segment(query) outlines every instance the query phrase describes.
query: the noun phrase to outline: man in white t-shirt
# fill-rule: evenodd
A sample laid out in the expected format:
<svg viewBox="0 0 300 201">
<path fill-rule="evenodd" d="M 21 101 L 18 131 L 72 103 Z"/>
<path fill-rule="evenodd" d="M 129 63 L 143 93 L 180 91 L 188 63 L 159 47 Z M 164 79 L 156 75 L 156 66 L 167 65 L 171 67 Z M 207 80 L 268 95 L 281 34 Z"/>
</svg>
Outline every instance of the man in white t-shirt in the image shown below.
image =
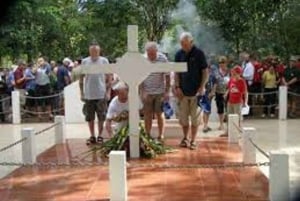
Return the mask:
<svg viewBox="0 0 300 201">
<path fill-rule="evenodd" d="M 85 118 L 88 123 L 89 128 L 91 137 L 87 141 L 87 145 L 103 142 L 102 133 L 103 128 L 103 124 L 105 120 L 107 108 L 107 92 L 110 87 L 109 75 L 105 74 L 89 74 L 85 75 L 81 75 L 79 81 L 81 100 L 85 102 L 84 109 L 85 107 Z M 102 65 L 110 63 L 107 58 L 100 56 L 100 46 L 97 42 L 93 41 L 89 47 L 89 52 L 90 56 L 82 60 L 83 67 L 90 65 L 99 65 L 99 69 Z M 98 123 L 98 138 L 95 137 L 95 114 L 97 115 Z"/>
<path fill-rule="evenodd" d="M 128 113 L 129 109 L 128 102 L 128 87 L 125 82 L 119 81 L 114 87 L 113 85 L 113 90 L 116 91 L 117 95 L 110 102 L 106 116 L 106 121 L 105 126 L 106 124 L 106 129 L 110 137 L 128 124 Z M 115 129 L 113 129 L 113 123 L 115 123 Z"/>
</svg>

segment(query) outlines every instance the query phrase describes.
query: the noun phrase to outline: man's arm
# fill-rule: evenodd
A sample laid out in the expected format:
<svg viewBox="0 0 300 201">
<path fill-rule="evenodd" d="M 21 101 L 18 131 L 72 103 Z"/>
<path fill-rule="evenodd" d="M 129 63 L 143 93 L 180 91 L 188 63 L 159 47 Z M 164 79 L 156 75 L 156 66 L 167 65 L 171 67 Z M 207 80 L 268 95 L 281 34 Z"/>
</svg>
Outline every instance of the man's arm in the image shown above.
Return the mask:
<svg viewBox="0 0 300 201">
<path fill-rule="evenodd" d="M 106 129 L 110 137 L 111 137 L 113 133 L 112 128 L 112 120 L 110 119 L 106 119 L 105 126 Z"/>
<path fill-rule="evenodd" d="M 203 90 L 204 89 L 206 84 L 207 84 L 209 76 L 209 73 L 208 68 L 206 68 L 202 70 L 202 76 L 200 86 L 200 90 Z"/>
<path fill-rule="evenodd" d="M 83 90 L 84 80 L 84 75 L 80 75 L 79 82 L 80 94 L 81 100 L 84 100 L 84 94 Z"/>
</svg>

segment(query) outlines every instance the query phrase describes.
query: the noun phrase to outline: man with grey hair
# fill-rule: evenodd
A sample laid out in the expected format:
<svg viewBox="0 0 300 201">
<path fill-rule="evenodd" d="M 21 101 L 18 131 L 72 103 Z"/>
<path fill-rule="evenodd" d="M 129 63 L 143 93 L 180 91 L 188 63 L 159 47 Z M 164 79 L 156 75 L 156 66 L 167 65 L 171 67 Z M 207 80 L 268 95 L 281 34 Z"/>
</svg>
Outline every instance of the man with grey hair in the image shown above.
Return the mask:
<svg viewBox="0 0 300 201">
<path fill-rule="evenodd" d="M 168 98 L 170 87 L 170 75 L 165 73 L 152 73 L 143 82 L 140 87 L 140 92 L 142 97 L 142 101 L 144 106 L 143 110 L 144 114 L 145 128 L 147 134 L 151 135 L 152 121 L 154 114 L 157 120 L 159 133 L 158 140 L 163 140 L 164 136 L 164 125 L 165 119 L 163 113 L 163 102 L 168 101 L 169 97 Z M 145 46 L 146 56 L 149 61 L 153 63 L 160 62 L 168 62 L 167 57 L 163 54 L 158 51 L 158 46 L 156 42 L 147 42 Z"/>
<path fill-rule="evenodd" d="M 198 132 L 198 128 L 200 123 L 200 109 L 198 105 L 198 96 L 204 95 L 205 90 L 205 86 L 207 82 L 208 78 L 208 65 L 203 51 L 196 47 L 193 42 L 193 38 L 191 34 L 187 32 L 181 33 L 180 39 L 181 49 L 176 53 L 175 58 L 175 62 L 187 62 L 187 72 L 181 73 L 177 73 L 175 77 L 175 93 L 178 99 L 179 119 L 183 132 L 184 136 L 179 146 L 185 147 L 189 147 L 191 150 L 196 149 L 197 146 L 195 141 Z M 191 117 L 191 141 L 189 141 L 188 136 L 189 131 L 190 127 L 189 117 Z"/>
<path fill-rule="evenodd" d="M 103 140 L 102 136 L 103 126 L 106 117 L 107 107 L 107 88 L 110 87 L 110 83 L 107 83 L 108 77 L 110 75 L 100 74 L 93 74 L 89 75 L 81 75 L 79 81 L 81 100 L 85 102 L 84 110 L 85 118 L 88 123 L 89 128 L 90 132 L 90 137 L 87 141 L 87 145 L 94 144 L 97 142 L 101 143 Z M 89 52 L 90 56 L 82 60 L 83 67 L 89 65 L 99 65 L 99 67 L 104 64 L 108 64 L 109 62 L 107 58 L 100 56 L 100 48 L 99 44 L 94 40 L 89 47 Z M 95 114 L 97 115 L 98 121 L 98 138 L 95 137 L 95 132 L 94 128 L 95 124 Z"/>
</svg>

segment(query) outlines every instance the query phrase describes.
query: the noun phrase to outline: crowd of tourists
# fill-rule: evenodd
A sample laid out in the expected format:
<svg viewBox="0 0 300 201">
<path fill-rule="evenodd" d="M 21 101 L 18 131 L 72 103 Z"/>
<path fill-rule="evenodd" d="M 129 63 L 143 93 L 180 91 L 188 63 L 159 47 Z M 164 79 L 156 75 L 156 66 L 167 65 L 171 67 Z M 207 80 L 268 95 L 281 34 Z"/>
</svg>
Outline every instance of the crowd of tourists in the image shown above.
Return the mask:
<svg viewBox="0 0 300 201">
<path fill-rule="evenodd" d="M 72 82 L 72 70 L 80 64 L 80 60 L 76 61 L 66 58 L 61 61 L 56 62 L 54 61 L 49 61 L 43 57 L 37 59 L 36 63 L 28 63 L 23 60 L 18 60 L 15 66 L 11 69 L 2 69 L 0 72 L 0 100 L 7 100 L 0 102 L 0 119 L 2 122 L 6 121 L 9 114 L 8 109 L 12 102 L 6 98 L 11 96 L 13 91 L 20 91 L 20 100 L 21 110 L 24 115 L 37 117 L 39 120 L 46 116 L 51 120 L 55 114 L 59 114 L 63 113 L 63 97 L 62 92 L 66 86 Z"/>
<path fill-rule="evenodd" d="M 212 107 L 212 100 L 215 100 L 219 121 L 219 130 L 225 130 L 224 121 L 227 114 L 241 114 L 241 109 L 250 105 L 249 116 L 253 115 L 255 106 L 261 104 L 263 108 L 262 117 L 275 117 L 278 100 L 278 86 L 287 86 L 290 93 L 288 98 L 289 104 L 288 115 L 292 118 L 296 116 L 297 97 L 300 92 L 300 60 L 294 56 L 290 58 L 289 63 L 285 64 L 276 57 L 270 56 L 263 60 L 259 60 L 256 56 L 245 52 L 241 54 L 239 59 L 235 60 L 227 56 L 210 57 L 207 61 L 204 52 L 195 46 L 192 35 L 188 33 L 183 33 L 180 38 L 181 49 L 175 55 L 174 62 L 187 62 L 187 72 L 181 73 L 153 73 L 147 77 L 139 87 L 141 102 L 141 113 L 144 119 L 146 132 L 151 136 L 152 119 L 157 119 L 159 135 L 157 140 L 162 140 L 164 135 L 164 120 L 169 117 L 165 107 L 176 110 L 176 116 L 179 120 L 184 136 L 181 142 L 181 146 L 186 146 L 192 149 L 196 148 L 195 140 L 200 122 L 204 124 L 202 132 L 206 133 L 212 130 L 208 125 Z M 81 100 L 85 102 L 83 111 L 89 126 L 91 136 L 88 140 L 88 144 L 103 140 L 102 136 L 103 126 L 105 122 L 107 132 L 111 135 L 115 132 L 112 126 L 113 122 L 124 126 L 128 119 L 128 86 L 120 80 L 117 75 L 108 74 L 78 75 L 72 72 L 80 65 L 101 65 L 110 63 L 107 59 L 101 56 L 101 49 L 98 43 L 94 42 L 88 47 L 90 56 L 82 60 L 73 61 L 67 57 L 60 62 L 50 61 L 42 57 L 38 58 L 36 64 L 27 64 L 24 60 L 19 60 L 15 69 L 2 71 L 0 78 L 0 99 L 10 96 L 12 91 L 20 91 L 20 102 L 24 111 L 30 111 L 40 119 L 44 113 L 51 120 L 56 113 L 62 112 L 54 108 L 63 109 L 64 105 L 61 94 L 65 87 L 79 78 Z M 167 56 L 160 52 L 156 42 L 148 42 L 145 46 L 145 57 L 151 62 L 168 62 Z M 99 121 L 98 126 L 98 138 L 95 137 L 94 121 L 96 114 Z M 4 121 L 5 113 L 1 113 L 5 108 L 1 102 L 0 120 Z M 176 105 L 170 103 L 170 96 L 175 97 Z M 191 137 L 187 136 L 191 129 Z"/>
</svg>

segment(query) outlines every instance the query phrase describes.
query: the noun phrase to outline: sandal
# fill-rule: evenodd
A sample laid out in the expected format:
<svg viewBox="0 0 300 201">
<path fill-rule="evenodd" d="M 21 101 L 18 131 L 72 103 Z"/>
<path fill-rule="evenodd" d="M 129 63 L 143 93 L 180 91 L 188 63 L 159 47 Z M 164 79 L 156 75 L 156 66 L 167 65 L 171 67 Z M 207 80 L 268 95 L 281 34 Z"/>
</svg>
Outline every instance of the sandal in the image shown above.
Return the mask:
<svg viewBox="0 0 300 201">
<path fill-rule="evenodd" d="M 192 141 L 190 144 L 190 148 L 191 150 L 195 150 L 197 148 L 197 144 L 196 143 Z"/>
<path fill-rule="evenodd" d="M 98 143 L 102 144 L 104 140 L 103 137 L 99 136 L 97 138 L 97 143 Z"/>
<path fill-rule="evenodd" d="M 209 127 L 205 128 L 203 130 L 204 133 L 210 132 L 208 131 L 212 131 L 213 130 Z"/>
<path fill-rule="evenodd" d="M 96 144 L 96 137 L 94 136 L 92 136 L 88 139 L 87 139 L 86 143 L 87 145 Z"/>
<path fill-rule="evenodd" d="M 189 142 L 187 138 L 183 138 L 181 142 L 180 143 L 180 147 L 186 147 L 184 148 L 188 147 Z"/>
</svg>

